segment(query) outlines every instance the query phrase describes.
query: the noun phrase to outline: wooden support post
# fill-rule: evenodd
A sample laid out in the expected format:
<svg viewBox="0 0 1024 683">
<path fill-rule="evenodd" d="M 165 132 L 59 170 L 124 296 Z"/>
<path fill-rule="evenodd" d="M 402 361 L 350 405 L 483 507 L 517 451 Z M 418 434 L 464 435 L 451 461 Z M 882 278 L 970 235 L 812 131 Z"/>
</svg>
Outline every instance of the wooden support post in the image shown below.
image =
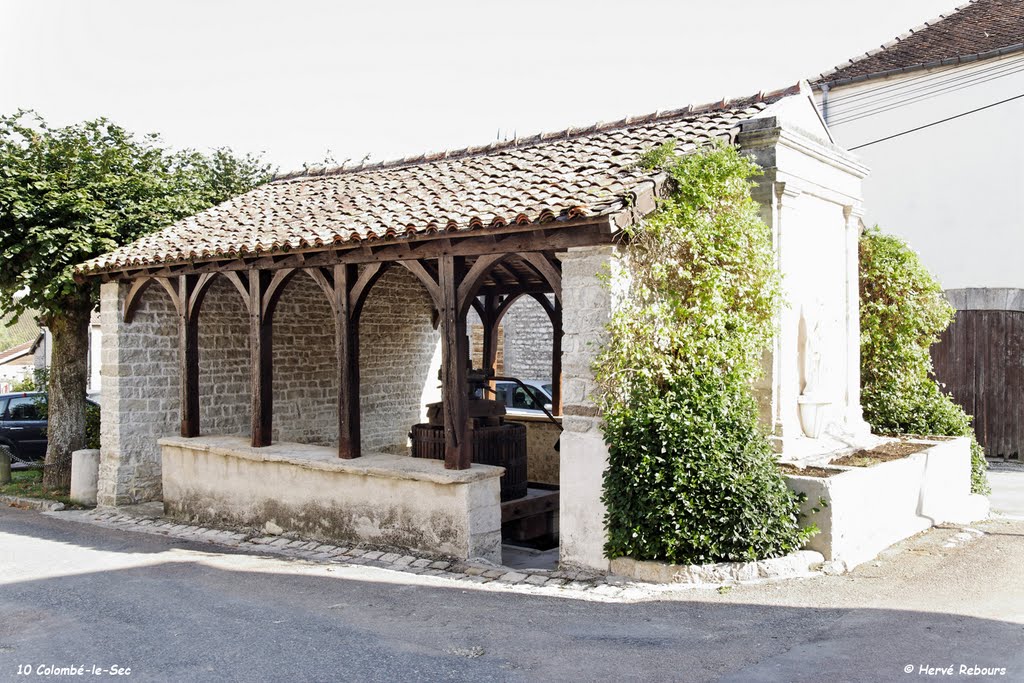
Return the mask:
<svg viewBox="0 0 1024 683">
<path fill-rule="evenodd" d="M 339 428 L 338 457 L 345 459 L 358 458 L 361 454 L 360 433 L 359 338 L 358 327 L 359 307 L 353 309 L 350 294 L 358 276 L 357 266 L 349 264 L 334 265 L 333 285 L 334 299 L 336 355 L 339 378 L 338 384 Z"/>
<path fill-rule="evenodd" d="M 439 287 L 441 303 L 442 351 L 442 393 L 444 412 L 445 442 L 445 468 L 450 469 L 468 469 L 471 465 L 471 447 L 468 431 L 468 392 L 466 362 L 466 320 L 460 309 L 458 296 L 459 280 L 463 270 L 463 258 L 445 255 L 438 258 Z"/>
<path fill-rule="evenodd" d="M 272 318 L 266 314 L 263 304 L 264 294 L 268 287 L 272 273 L 253 269 L 248 272 L 249 309 L 250 319 L 251 389 L 252 390 L 251 411 L 252 418 L 251 429 L 251 443 L 253 447 L 270 446 L 273 420 L 273 387 Z"/>
<path fill-rule="evenodd" d="M 181 380 L 180 385 L 180 414 L 181 418 L 180 431 L 181 436 L 188 438 L 200 436 L 199 387 L 198 311 L 194 312 L 191 304 L 198 277 L 194 275 L 183 275 L 178 277 L 178 290 L 179 372 Z"/>
<path fill-rule="evenodd" d="M 563 334 L 562 323 L 562 304 L 556 300 L 553 311 L 550 317 L 552 326 L 552 411 L 552 415 L 562 416 L 562 338 Z"/>
<path fill-rule="evenodd" d="M 481 320 L 483 330 L 482 339 L 482 345 L 481 364 L 484 371 L 492 374 L 496 372 L 497 349 L 498 339 L 497 308 L 497 297 L 493 295 L 486 295 Z"/>
</svg>

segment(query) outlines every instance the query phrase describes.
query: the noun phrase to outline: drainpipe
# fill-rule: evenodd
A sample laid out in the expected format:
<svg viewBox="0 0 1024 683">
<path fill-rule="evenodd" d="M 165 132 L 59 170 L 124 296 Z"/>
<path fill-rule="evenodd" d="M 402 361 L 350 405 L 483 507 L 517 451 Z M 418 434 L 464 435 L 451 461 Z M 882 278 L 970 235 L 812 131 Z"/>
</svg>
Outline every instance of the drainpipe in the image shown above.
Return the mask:
<svg viewBox="0 0 1024 683">
<path fill-rule="evenodd" d="M 821 84 L 822 96 L 822 102 L 821 107 L 822 113 L 822 117 L 826 125 L 828 124 L 828 106 L 829 84 Z"/>
</svg>

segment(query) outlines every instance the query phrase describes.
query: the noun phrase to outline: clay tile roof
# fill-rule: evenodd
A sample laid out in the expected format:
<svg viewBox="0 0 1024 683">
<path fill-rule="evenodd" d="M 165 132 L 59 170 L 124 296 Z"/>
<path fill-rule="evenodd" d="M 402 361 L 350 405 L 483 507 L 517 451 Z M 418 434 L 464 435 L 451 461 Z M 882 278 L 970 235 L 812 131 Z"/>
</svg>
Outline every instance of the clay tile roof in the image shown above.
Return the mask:
<svg viewBox="0 0 1024 683">
<path fill-rule="evenodd" d="M 34 344 L 34 341 L 28 341 L 6 349 L 0 350 L 0 366 L 11 361 L 25 356 L 30 353 Z"/>
<path fill-rule="evenodd" d="M 684 151 L 716 139 L 732 140 L 741 122 L 755 115 L 773 102 L 801 91 L 799 85 L 750 97 L 567 130 L 471 148 L 354 167 L 318 168 L 282 175 L 267 184 L 79 266 L 78 273 L 87 274 L 159 265 L 322 248 L 349 242 L 400 238 L 435 232 L 454 232 L 607 216 L 626 209 L 629 196 L 650 179 L 633 165 L 643 150 L 676 138 Z"/>
<path fill-rule="evenodd" d="M 1009 48 L 1024 49 L 1024 0 L 972 0 L 939 17 L 913 29 L 876 49 L 825 72 L 810 81 L 813 85 L 856 79 L 933 64 L 952 63 L 961 58 L 982 55 L 996 56 Z"/>
</svg>

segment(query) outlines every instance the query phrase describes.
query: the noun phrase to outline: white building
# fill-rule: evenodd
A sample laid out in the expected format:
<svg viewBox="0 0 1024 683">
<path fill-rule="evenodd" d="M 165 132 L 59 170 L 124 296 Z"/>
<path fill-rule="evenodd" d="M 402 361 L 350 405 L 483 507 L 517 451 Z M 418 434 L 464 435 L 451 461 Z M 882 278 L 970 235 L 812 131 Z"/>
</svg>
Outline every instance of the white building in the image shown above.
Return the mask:
<svg viewBox="0 0 1024 683">
<path fill-rule="evenodd" d="M 938 278 L 960 314 L 935 354 L 937 375 L 969 413 L 975 415 L 978 434 L 991 455 L 1014 455 L 1024 446 L 1024 423 L 1015 412 L 1024 388 L 1024 270 L 1021 266 L 1024 245 L 1024 136 L 1018 123 L 1024 119 L 1024 3 L 1019 0 L 974 0 L 812 80 L 819 107 L 837 143 L 859 155 L 873 172 L 864 182 L 865 222 L 906 239 Z"/>
<path fill-rule="evenodd" d="M 94 400 L 98 400 L 101 387 L 101 356 L 102 334 L 98 311 L 94 311 L 89 325 L 89 345 L 87 391 L 87 395 Z M 35 369 L 47 369 L 51 366 L 52 354 L 52 338 L 49 329 L 41 326 L 39 336 L 32 347 Z"/>
</svg>

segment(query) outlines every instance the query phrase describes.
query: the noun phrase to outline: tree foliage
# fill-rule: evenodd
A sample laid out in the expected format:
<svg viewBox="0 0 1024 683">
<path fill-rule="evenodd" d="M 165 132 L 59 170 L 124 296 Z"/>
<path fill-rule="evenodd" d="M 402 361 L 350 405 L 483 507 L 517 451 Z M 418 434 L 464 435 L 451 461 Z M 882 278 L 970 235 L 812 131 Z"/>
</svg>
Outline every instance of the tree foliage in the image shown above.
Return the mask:
<svg viewBox="0 0 1024 683">
<path fill-rule="evenodd" d="M 799 497 L 789 490 L 776 467 L 772 446 L 758 423 L 758 411 L 750 385 L 760 375 L 762 355 L 773 337 L 776 313 L 781 303 L 781 288 L 768 227 L 759 218 L 759 207 L 750 195 L 750 179 L 760 171 L 733 147 L 724 145 L 678 158 L 670 145 L 651 150 L 640 163 L 666 171 L 671 191 L 656 213 L 630 229 L 621 264 L 625 276 L 610 283 L 622 296 L 609 324 L 609 339 L 594 365 L 610 458 L 604 484 L 609 557 L 627 556 L 683 563 L 754 560 L 781 555 L 799 548 L 813 530 L 798 527 Z"/>
<path fill-rule="evenodd" d="M 49 389 L 48 445 L 44 486 L 66 489 L 70 474 L 70 452 L 85 445 L 87 426 L 85 397 L 89 315 L 97 303 L 98 285 L 93 281 L 78 284 L 73 277 L 74 266 L 256 186 L 269 178 L 269 167 L 253 156 L 236 156 L 224 148 L 207 155 L 191 150 L 175 152 L 165 149 L 156 135 L 138 137 L 104 118 L 65 127 L 52 127 L 36 114 L 24 111 L 0 118 L 0 312 L 12 313 L 12 321 L 32 310 L 53 335 L 53 353 Z"/>
<path fill-rule="evenodd" d="M 943 295 L 942 288 L 921 262 L 916 253 L 897 237 L 884 234 L 876 226 L 862 235 L 859 248 L 860 270 L 861 374 L 863 415 L 875 432 L 888 435 L 910 434 L 927 435 L 970 436 L 972 443 L 972 490 L 977 493 L 988 493 L 984 454 L 974 435 L 970 418 L 934 380 L 930 348 L 953 320 L 955 312 Z"/>
<path fill-rule="evenodd" d="M 74 283 L 72 267 L 245 191 L 269 179 L 269 167 L 254 156 L 237 157 L 225 148 L 208 155 L 191 150 L 175 152 L 163 148 L 156 134 L 138 137 L 104 118 L 55 129 L 32 112 L 21 112 L 0 119 L 0 305 L 17 314 L 34 308 L 44 324 L 70 306 L 80 306 L 84 300 L 95 301 L 95 285 Z"/>
</svg>

